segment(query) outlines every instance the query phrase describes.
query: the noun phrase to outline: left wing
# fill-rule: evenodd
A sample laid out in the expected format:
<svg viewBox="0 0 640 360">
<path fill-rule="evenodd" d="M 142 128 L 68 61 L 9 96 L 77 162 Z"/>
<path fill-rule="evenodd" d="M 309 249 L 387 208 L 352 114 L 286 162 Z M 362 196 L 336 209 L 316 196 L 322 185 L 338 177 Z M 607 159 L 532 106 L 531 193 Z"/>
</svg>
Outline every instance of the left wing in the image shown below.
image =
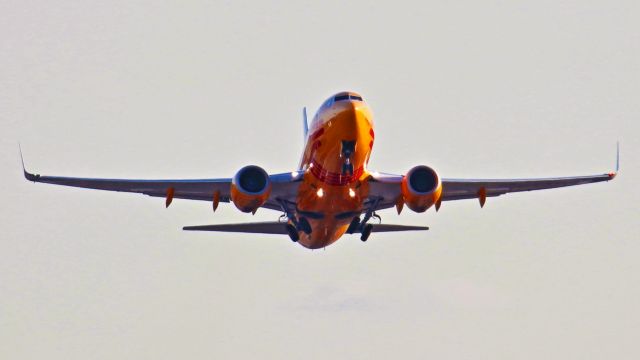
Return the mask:
<svg viewBox="0 0 640 360">
<path fill-rule="evenodd" d="M 446 201 L 466 199 L 476 199 L 482 197 L 493 197 L 509 193 L 557 188 L 613 180 L 617 173 L 609 173 L 598 175 L 569 177 L 547 178 L 517 179 L 443 179 L 441 201 Z M 402 175 L 386 175 L 376 176 L 372 175 L 370 179 L 370 185 L 369 204 L 377 200 L 376 210 L 394 207 L 398 199 L 402 194 L 401 187 Z"/>
<path fill-rule="evenodd" d="M 549 178 L 519 179 L 443 179 L 442 184 L 443 188 L 442 197 L 442 201 L 478 198 L 483 190 L 486 197 L 494 197 L 508 193 L 548 189 L 586 184 L 611 180 L 615 177 L 615 173 L 598 175 L 569 177 Z"/>
<path fill-rule="evenodd" d="M 485 197 L 493 197 L 514 192 L 532 191 L 579 185 L 613 180 L 619 169 L 619 146 L 617 146 L 616 157 L 616 171 L 597 175 L 547 178 L 513 179 L 460 179 L 446 178 L 442 179 L 442 193 L 440 201 L 446 201 L 466 199 L 479 199 L 482 207 Z M 369 178 L 369 197 L 365 204 L 365 208 L 372 207 L 376 210 L 394 207 L 402 195 L 401 184 L 403 176 L 390 174 L 372 173 Z"/>
</svg>

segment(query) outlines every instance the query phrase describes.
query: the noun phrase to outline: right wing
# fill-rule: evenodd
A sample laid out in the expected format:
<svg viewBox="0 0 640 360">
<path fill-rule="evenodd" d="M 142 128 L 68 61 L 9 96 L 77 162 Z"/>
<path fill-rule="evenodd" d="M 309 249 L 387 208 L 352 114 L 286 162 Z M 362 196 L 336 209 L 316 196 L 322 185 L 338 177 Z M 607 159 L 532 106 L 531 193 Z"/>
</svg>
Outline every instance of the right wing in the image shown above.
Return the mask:
<svg viewBox="0 0 640 360">
<path fill-rule="evenodd" d="M 172 189 L 172 198 L 209 201 L 213 201 L 216 193 L 220 202 L 230 202 L 231 178 L 205 179 L 173 179 L 159 180 L 91 178 L 48 176 L 30 173 L 23 169 L 25 178 L 30 181 L 44 183 L 83 188 L 122 192 L 138 193 L 156 197 L 168 197 L 168 192 Z M 288 173 L 269 175 L 272 185 L 271 196 L 262 207 L 278 210 L 282 209 L 281 202 L 290 203 L 295 201 L 298 184 L 302 176 L 296 172 Z"/>
</svg>

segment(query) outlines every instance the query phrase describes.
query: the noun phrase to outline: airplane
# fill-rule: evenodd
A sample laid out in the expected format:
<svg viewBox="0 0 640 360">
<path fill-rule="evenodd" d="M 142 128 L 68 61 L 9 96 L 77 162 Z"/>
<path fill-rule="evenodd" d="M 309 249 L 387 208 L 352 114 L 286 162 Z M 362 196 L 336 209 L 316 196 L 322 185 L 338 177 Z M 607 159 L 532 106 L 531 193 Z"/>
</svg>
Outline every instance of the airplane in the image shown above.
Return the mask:
<svg viewBox="0 0 640 360">
<path fill-rule="evenodd" d="M 309 125 L 305 107 L 303 114 L 304 151 L 296 171 L 269 175 L 262 167 L 254 165 L 242 167 L 232 178 L 153 180 L 85 178 L 50 176 L 29 173 L 22 162 L 24 176 L 28 181 L 84 188 L 136 193 L 165 198 L 165 207 L 169 206 L 174 198 L 206 201 L 211 202 L 214 213 L 221 202 L 231 202 L 242 212 L 255 214 L 258 209 L 264 208 L 283 212 L 278 221 L 191 226 L 185 226 L 183 230 L 251 233 L 288 235 L 291 240 L 309 249 L 323 248 L 334 243 L 345 234 L 359 234 L 362 241 L 366 241 L 373 232 L 428 230 L 426 226 L 383 224 L 376 211 L 395 207 L 399 215 L 405 206 L 415 212 L 421 213 L 432 207 L 438 212 L 443 201 L 477 199 L 483 208 L 487 198 L 509 193 L 547 189 L 613 180 L 619 169 L 619 145 L 616 156 L 616 171 L 598 175 L 548 178 L 516 179 L 464 179 L 444 178 L 430 166 L 417 165 L 403 175 L 381 173 L 367 170 L 375 139 L 373 116 L 370 108 L 361 95 L 350 90 L 332 95 L 322 104 Z M 373 218 L 380 219 L 380 224 L 370 223 Z"/>
</svg>

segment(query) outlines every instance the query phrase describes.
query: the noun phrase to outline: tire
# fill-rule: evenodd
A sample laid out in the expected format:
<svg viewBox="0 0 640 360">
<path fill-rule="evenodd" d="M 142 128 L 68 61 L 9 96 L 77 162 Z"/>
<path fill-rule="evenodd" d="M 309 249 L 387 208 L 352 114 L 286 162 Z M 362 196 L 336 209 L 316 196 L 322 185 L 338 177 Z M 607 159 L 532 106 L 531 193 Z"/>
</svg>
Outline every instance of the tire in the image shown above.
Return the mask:
<svg viewBox="0 0 640 360">
<path fill-rule="evenodd" d="M 346 232 L 349 234 L 351 234 L 355 233 L 360 225 L 360 218 L 358 217 L 354 217 L 351 222 Z"/>
<path fill-rule="evenodd" d="M 301 230 L 306 234 L 308 235 L 311 234 L 312 230 L 311 226 L 307 219 L 304 217 L 300 217 L 298 220 L 298 226 L 299 230 Z"/>
<path fill-rule="evenodd" d="M 361 241 L 366 242 L 372 232 L 373 226 L 372 224 L 368 224 L 366 225 L 365 225 L 362 231 L 361 237 Z"/>
<path fill-rule="evenodd" d="M 299 235 L 297 229 L 291 224 L 287 224 L 286 227 L 287 232 L 290 238 L 293 242 L 297 242 L 299 239 Z"/>
</svg>

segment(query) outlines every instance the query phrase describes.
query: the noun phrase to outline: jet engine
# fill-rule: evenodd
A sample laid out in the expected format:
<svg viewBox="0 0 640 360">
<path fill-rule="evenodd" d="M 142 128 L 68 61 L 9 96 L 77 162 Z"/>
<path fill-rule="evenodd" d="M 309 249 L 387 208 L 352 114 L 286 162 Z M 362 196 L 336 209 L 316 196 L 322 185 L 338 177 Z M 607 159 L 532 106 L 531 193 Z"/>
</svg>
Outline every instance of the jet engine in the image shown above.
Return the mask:
<svg viewBox="0 0 640 360">
<path fill-rule="evenodd" d="M 413 211 L 420 213 L 425 211 L 439 200 L 442 192 L 442 184 L 439 175 L 432 168 L 422 165 L 413 168 L 403 177 L 401 186 L 404 203 Z"/>
<path fill-rule="evenodd" d="M 240 211 L 248 213 L 250 212 L 255 213 L 255 211 L 267 201 L 271 191 L 271 183 L 268 175 L 265 170 L 260 167 L 252 165 L 241 168 L 232 179 L 230 196 L 234 204 Z"/>
</svg>

